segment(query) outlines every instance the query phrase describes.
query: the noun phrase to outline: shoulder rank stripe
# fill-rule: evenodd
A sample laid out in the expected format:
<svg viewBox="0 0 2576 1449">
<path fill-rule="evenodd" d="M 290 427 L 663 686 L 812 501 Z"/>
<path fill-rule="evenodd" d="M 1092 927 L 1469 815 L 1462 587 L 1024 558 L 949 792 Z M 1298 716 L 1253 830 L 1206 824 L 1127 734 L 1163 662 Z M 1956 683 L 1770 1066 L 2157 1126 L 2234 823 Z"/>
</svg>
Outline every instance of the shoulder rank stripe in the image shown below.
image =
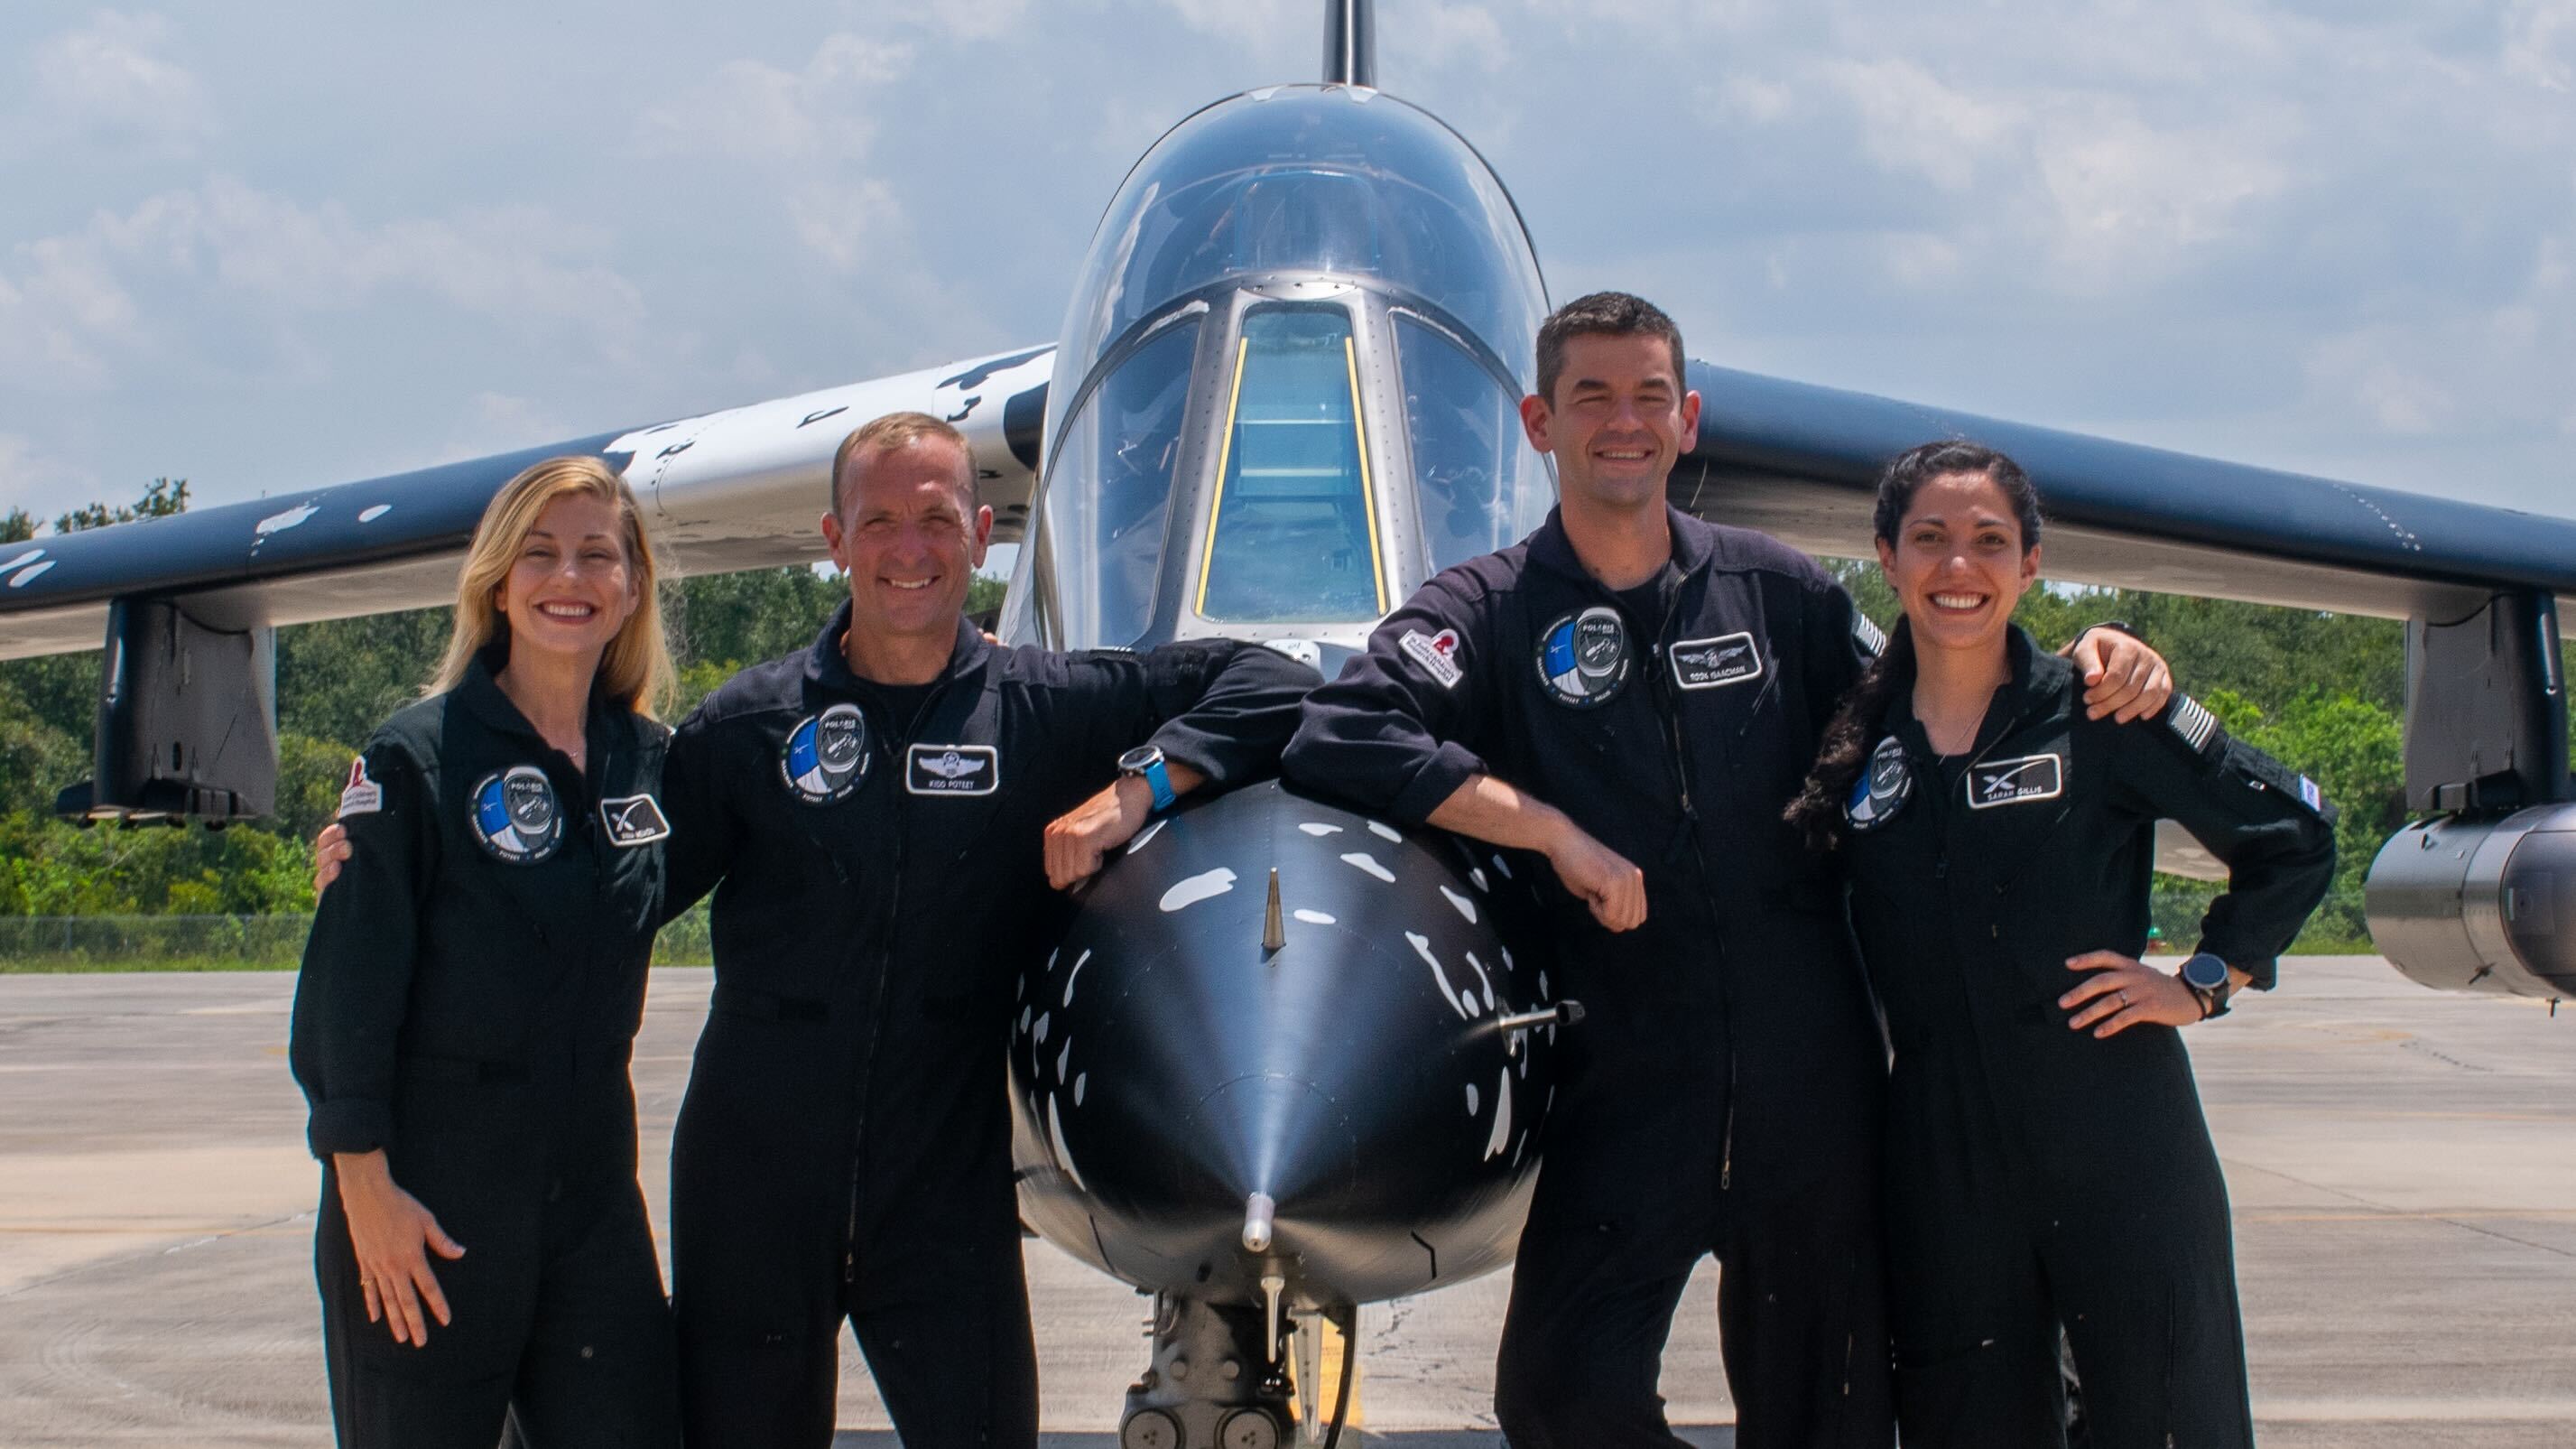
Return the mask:
<svg viewBox="0 0 2576 1449">
<path fill-rule="evenodd" d="M 1872 621 L 1855 607 L 1853 635 L 1866 654 L 1874 657 L 1884 652 L 1888 642 L 1887 635 Z"/>
<path fill-rule="evenodd" d="M 2194 752 L 2206 754 L 2220 732 L 2220 725 L 2214 714 L 2190 696 L 2178 692 L 2174 695 L 2166 712 L 2167 723 L 2176 735 Z"/>
</svg>

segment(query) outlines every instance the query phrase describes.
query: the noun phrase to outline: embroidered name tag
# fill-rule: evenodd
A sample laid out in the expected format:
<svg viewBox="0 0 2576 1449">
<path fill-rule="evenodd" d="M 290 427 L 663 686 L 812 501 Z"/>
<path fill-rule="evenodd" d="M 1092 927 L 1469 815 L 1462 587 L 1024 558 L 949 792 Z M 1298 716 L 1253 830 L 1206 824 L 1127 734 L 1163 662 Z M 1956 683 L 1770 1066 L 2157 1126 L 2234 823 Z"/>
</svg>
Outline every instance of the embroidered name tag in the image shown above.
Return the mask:
<svg viewBox="0 0 2576 1449">
<path fill-rule="evenodd" d="M 1978 763 L 1970 768 L 1966 783 L 1970 807 L 1980 809 L 2053 799 L 2063 794 L 2063 757 L 2053 753 L 2013 759 Z"/>
<path fill-rule="evenodd" d="M 999 786 L 998 749 L 987 745 L 945 744 L 912 744 L 907 753 L 906 790 L 915 795 L 981 795 L 993 793 Z"/>
<path fill-rule="evenodd" d="M 666 838 L 671 834 L 671 829 L 656 800 L 648 794 L 638 796 L 602 799 L 599 807 L 602 823 L 611 844 L 621 847 L 639 846 Z"/>
<path fill-rule="evenodd" d="M 1670 648 L 1669 657 L 1676 685 L 1684 689 L 1707 689 L 1743 683 L 1760 677 L 1764 670 L 1753 636 L 1747 631 L 1717 637 L 1679 641 Z"/>
</svg>

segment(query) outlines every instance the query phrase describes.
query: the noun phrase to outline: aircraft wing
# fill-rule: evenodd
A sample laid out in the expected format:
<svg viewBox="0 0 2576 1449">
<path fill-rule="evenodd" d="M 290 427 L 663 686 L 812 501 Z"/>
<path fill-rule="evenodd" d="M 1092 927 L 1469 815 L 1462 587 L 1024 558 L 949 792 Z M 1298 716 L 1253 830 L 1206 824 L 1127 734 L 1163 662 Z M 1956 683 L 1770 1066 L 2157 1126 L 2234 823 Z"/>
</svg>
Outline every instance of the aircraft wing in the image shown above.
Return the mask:
<svg viewBox="0 0 2576 1449">
<path fill-rule="evenodd" d="M 886 412 L 912 408 L 949 419 L 969 437 L 1000 542 L 1016 540 L 1026 521 L 1054 348 L 1041 346 L 566 442 L 385 477 L 0 547 L 0 659 L 100 648 L 111 600 L 123 595 L 183 598 L 193 615 L 243 624 L 289 624 L 443 604 L 453 600 L 456 561 L 497 488 L 530 463 L 566 453 L 599 454 L 621 469 L 649 510 L 676 572 L 701 573 L 810 561 L 824 552 L 815 522 L 826 505 L 830 457 L 852 426 Z"/>
<path fill-rule="evenodd" d="M 1944 436 L 1975 440 L 2013 456 L 2035 478 L 2048 519 L 2043 572 L 2053 579 L 2360 614 L 2444 621 L 2468 617 L 2500 590 L 2530 590 L 2576 607 L 2576 520 L 2297 475 L 1740 372 L 1694 361 L 1688 375 L 1703 398 L 1698 444 L 1670 480 L 1673 502 L 1700 517 L 1762 529 L 1811 553 L 1869 558 L 1875 475 L 1885 461 L 1912 445 Z"/>
</svg>

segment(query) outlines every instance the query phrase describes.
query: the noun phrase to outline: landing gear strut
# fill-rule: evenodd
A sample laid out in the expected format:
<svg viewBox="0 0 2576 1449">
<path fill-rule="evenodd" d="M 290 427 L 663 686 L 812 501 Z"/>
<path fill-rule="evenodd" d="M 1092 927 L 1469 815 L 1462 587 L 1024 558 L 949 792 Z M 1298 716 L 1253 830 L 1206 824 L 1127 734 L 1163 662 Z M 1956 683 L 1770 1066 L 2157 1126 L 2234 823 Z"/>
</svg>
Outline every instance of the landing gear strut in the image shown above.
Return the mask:
<svg viewBox="0 0 2576 1449">
<path fill-rule="evenodd" d="M 1289 1449 L 1293 1445 L 1334 1445 L 1348 1411 L 1355 1355 L 1356 1311 L 1348 1307 L 1326 1314 L 1279 1315 L 1268 1300 L 1260 1306 L 1217 1304 L 1165 1294 L 1155 1298 L 1152 1364 L 1128 1392 L 1120 1433 L 1120 1449 Z M 1321 1324 L 1326 1316 L 1344 1330 L 1342 1370 L 1326 1424 Z M 1295 1403 L 1291 1401 L 1290 1360 L 1294 1355 Z"/>
<path fill-rule="evenodd" d="M 1266 1309 L 1157 1295 L 1153 1325 L 1154 1346 L 1150 1366 L 1128 1392 L 1120 1432 L 1120 1449 L 1280 1449 L 1291 1442 L 1293 1423 L 1288 1384 L 1276 1345 L 1266 1345 Z"/>
</svg>

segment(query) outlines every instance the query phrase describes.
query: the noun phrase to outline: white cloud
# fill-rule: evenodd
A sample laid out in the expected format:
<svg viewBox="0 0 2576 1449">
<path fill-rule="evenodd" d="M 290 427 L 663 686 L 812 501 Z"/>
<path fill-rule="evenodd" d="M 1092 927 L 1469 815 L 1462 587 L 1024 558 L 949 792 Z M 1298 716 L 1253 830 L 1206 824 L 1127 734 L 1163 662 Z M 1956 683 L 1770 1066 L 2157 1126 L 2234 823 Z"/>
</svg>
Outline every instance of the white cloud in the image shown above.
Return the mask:
<svg viewBox="0 0 2576 1449">
<path fill-rule="evenodd" d="M 2576 285 L 2571 285 L 2570 257 L 2576 254 L 2576 228 L 2567 235 L 2541 238 L 2533 252 L 2522 286 L 2495 305 L 2478 310 L 2418 306 L 2411 317 L 2342 330 L 2309 347 L 2305 363 L 2312 401 L 2379 433 L 2397 436 L 2428 436 L 2453 430 L 2565 435 L 2576 432 L 2576 328 Z"/>
<path fill-rule="evenodd" d="M 801 69 L 793 72 L 750 59 L 731 60 L 666 104 L 646 109 L 638 123 L 638 143 L 645 156 L 713 156 L 764 162 L 787 162 L 811 158 L 854 159 L 866 153 L 877 128 L 869 107 L 883 87 L 905 75 L 915 53 L 910 45 L 839 32 L 826 37 Z"/>
<path fill-rule="evenodd" d="M 1982 164 L 2013 144 L 2026 119 L 2019 105 L 1952 87 L 1909 58 L 1865 62 L 1828 61 L 1819 68 L 1822 79 L 1847 102 L 1860 124 L 1862 145 L 1871 158 L 1891 170 L 1916 172 L 1948 192 L 1965 190 Z"/>
<path fill-rule="evenodd" d="M 2502 64 L 2506 73 L 2558 92 L 2571 90 L 2571 75 L 2576 73 L 2576 0 L 2517 0 L 2506 8 Z"/>
<path fill-rule="evenodd" d="M 884 18 L 914 25 L 955 40 L 982 41 L 1003 38 L 1031 28 L 1031 0 L 925 0 L 921 3 L 881 5 L 874 10 Z"/>
<path fill-rule="evenodd" d="M 343 312 L 402 288 L 422 291 L 446 307 L 527 332 L 565 326 L 605 347 L 626 346 L 640 321 L 644 303 L 636 289 L 596 257 L 608 247 L 605 232 L 526 208 L 367 224 L 334 202 L 309 207 L 221 175 L 198 187 L 158 194 L 123 214 L 101 212 L 84 228 L 18 245 L 11 275 L 0 275 L 0 372 L 46 388 L 107 383 L 115 355 L 188 353 L 217 358 L 242 347 L 245 339 L 191 330 L 219 300 L 248 301 L 268 315 Z M 299 350 L 290 326 L 265 339 L 290 354 Z M 146 291 L 162 299 L 157 309 L 137 299 Z"/>
<path fill-rule="evenodd" d="M 2052 250 L 2080 282 L 2134 285 L 2139 270 L 2168 267 L 2190 250 L 2232 238 L 2245 204 L 2280 192 L 2285 171 L 2273 158 L 2275 143 L 2258 120 L 2205 128 L 2163 128 L 2148 124 L 2121 100 L 2103 99 L 2062 109 L 2041 122 L 2034 138 L 2035 170 L 2053 209 Z"/>
<path fill-rule="evenodd" d="M 201 84 L 189 70 L 163 55 L 173 39 L 173 27 L 160 15 L 131 16 L 103 9 L 86 26 L 54 36 L 38 45 L 33 57 L 33 83 L 20 125 L 28 146 L 87 143 L 154 156 L 186 156 L 215 129 L 215 114 Z"/>
<path fill-rule="evenodd" d="M 860 178 L 846 186 L 811 186 L 800 189 L 788 202 L 789 216 L 799 240 L 833 267 L 845 272 L 858 266 L 869 254 L 870 246 L 901 221 L 902 212 L 889 187 L 874 179 Z"/>
<path fill-rule="evenodd" d="M 1795 85 L 1747 73 L 1736 73 L 1694 89 L 1694 100 L 1702 118 L 1722 124 L 1730 120 L 1741 120 L 1759 126 L 1774 124 L 1788 116 L 1799 95 Z"/>
<path fill-rule="evenodd" d="M 1511 54 L 1511 44 L 1490 8 L 1476 4 L 1435 3 L 1405 15 L 1407 25 L 1421 28 L 1420 54 L 1435 64 L 1468 63 L 1489 74 L 1500 70 Z"/>
<path fill-rule="evenodd" d="M 1316 23 L 1320 8 L 1301 0 L 1208 0 L 1164 0 L 1168 7 L 1186 26 L 1202 32 L 1247 41 L 1270 41 L 1278 38 L 1296 21 L 1312 28 Z M 1314 32 L 1320 47 L 1320 30 Z"/>
</svg>

